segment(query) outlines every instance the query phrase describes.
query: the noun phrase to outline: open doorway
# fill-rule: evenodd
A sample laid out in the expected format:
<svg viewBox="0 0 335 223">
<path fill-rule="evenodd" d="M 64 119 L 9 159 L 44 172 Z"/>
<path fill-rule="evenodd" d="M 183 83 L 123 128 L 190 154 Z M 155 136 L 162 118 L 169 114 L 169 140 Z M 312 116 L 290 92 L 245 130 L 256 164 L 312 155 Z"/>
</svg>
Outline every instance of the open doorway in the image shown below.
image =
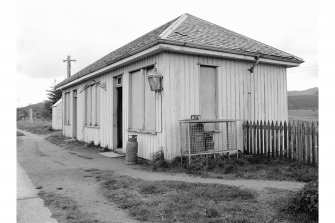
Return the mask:
<svg viewBox="0 0 335 223">
<path fill-rule="evenodd" d="M 123 105 L 122 100 L 123 96 L 122 91 L 122 76 L 119 76 L 114 78 L 114 92 L 113 90 L 114 96 L 113 110 L 114 124 L 113 123 L 114 130 L 113 145 L 114 149 L 123 148 L 123 129 L 122 120 L 123 114 L 122 109 Z"/>
<path fill-rule="evenodd" d="M 73 138 L 77 139 L 77 90 L 73 90 Z"/>
</svg>

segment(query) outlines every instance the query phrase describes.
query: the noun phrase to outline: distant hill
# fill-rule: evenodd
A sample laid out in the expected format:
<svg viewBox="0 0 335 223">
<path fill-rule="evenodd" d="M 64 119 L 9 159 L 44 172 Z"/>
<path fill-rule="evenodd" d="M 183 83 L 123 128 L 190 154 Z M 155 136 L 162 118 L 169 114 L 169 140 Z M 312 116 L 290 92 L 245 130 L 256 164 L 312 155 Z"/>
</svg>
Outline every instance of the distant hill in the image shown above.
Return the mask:
<svg viewBox="0 0 335 223">
<path fill-rule="evenodd" d="M 23 107 L 21 107 L 17 108 L 17 120 L 28 119 L 29 117 L 29 109 L 32 108 L 33 110 L 33 115 L 34 119 L 51 119 L 51 115 L 45 105 L 45 102 L 38 102 L 40 103 L 33 104 Z"/>
<path fill-rule="evenodd" d="M 318 89 L 317 87 L 309 89 L 300 91 L 288 91 L 288 109 L 291 110 L 318 110 Z"/>
<path fill-rule="evenodd" d="M 292 91 L 288 91 L 288 96 L 294 96 L 309 95 L 318 95 L 318 88 L 316 87 L 312 88 L 306 90 L 298 91 L 296 90 Z"/>
</svg>

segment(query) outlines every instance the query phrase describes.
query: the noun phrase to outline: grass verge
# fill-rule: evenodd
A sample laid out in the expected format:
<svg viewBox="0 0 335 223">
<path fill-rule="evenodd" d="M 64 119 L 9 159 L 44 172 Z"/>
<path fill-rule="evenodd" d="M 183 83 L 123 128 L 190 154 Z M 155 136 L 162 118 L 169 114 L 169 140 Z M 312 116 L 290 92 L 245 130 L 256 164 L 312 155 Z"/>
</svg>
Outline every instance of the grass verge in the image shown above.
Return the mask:
<svg viewBox="0 0 335 223">
<path fill-rule="evenodd" d="M 17 128 L 20 129 L 36 134 L 42 135 L 52 133 L 53 131 L 51 126 L 51 122 L 37 121 L 33 122 L 25 121 L 18 121 L 17 124 Z"/>
<path fill-rule="evenodd" d="M 182 163 L 180 156 L 171 161 L 165 161 L 163 152 L 159 152 L 155 154 L 150 162 L 145 162 L 145 164 L 154 170 L 162 171 L 181 172 L 207 177 L 220 178 L 238 178 L 251 179 L 274 180 L 281 180 L 292 181 L 309 182 L 318 179 L 318 167 L 304 163 L 295 161 L 275 159 L 265 157 L 253 156 L 247 156 L 243 155 L 238 157 L 234 156 L 227 156 L 223 155 L 215 158 L 202 156 L 193 157 L 189 165 L 185 156 Z"/>
<path fill-rule="evenodd" d="M 148 181 L 130 178 L 125 176 L 121 176 L 108 172 L 103 172 L 97 169 L 90 169 L 89 174 L 96 178 L 100 185 L 103 195 L 111 202 L 117 204 L 119 208 L 126 210 L 130 216 L 136 220 L 144 222 L 229 222 L 243 223 L 260 222 L 314 222 L 307 216 L 299 213 L 285 212 L 283 208 L 289 204 L 290 198 L 296 194 L 294 192 L 282 190 L 280 191 L 264 191 L 264 194 L 260 195 L 255 192 L 233 186 L 210 184 L 190 183 L 175 181 Z"/>
<path fill-rule="evenodd" d="M 318 195 L 319 197 L 318 188 L 318 181 L 316 180 L 305 185 L 303 189 L 292 198 L 288 206 L 288 208 L 284 209 L 287 212 L 296 213 L 300 213 L 309 216 L 310 219 L 317 221 L 318 219 L 319 214 L 318 210 L 319 206 L 319 202 Z"/>
<path fill-rule="evenodd" d="M 161 222 L 261 222 L 264 220 L 261 207 L 257 201 L 253 192 L 236 187 L 221 185 L 190 183 L 171 181 L 147 181 L 135 179 L 123 176 L 117 176 L 110 174 L 103 176 L 95 176 L 99 180 L 104 195 L 108 200 L 117 204 L 119 208 L 127 210 L 130 216 L 138 221 Z"/>
<path fill-rule="evenodd" d="M 86 149 L 96 151 L 98 152 L 111 151 L 107 148 L 100 147 L 100 145 L 94 145 L 94 142 L 88 143 L 76 140 L 66 137 L 60 132 L 55 132 L 55 133 L 47 137 L 46 140 L 54 144 L 62 147 L 68 149 Z"/>
<path fill-rule="evenodd" d="M 77 203 L 71 199 L 54 193 L 49 193 L 42 191 L 40 191 L 38 195 L 44 200 L 44 204 L 49 208 L 52 213 L 52 217 L 54 217 L 58 222 L 71 223 L 94 223 L 101 222 L 90 215 L 81 211 L 80 211 L 79 207 Z"/>
</svg>

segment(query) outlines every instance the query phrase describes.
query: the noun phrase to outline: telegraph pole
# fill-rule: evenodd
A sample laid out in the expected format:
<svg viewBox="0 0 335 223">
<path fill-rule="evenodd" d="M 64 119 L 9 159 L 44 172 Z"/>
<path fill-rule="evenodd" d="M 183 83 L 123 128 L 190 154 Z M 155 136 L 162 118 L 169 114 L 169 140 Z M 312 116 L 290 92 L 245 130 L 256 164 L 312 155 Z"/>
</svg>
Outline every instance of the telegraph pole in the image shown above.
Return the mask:
<svg viewBox="0 0 335 223">
<path fill-rule="evenodd" d="M 71 58 L 70 54 L 65 61 L 64 59 L 63 62 L 67 62 L 67 77 L 70 77 L 71 75 L 71 62 L 76 62 L 76 60 L 75 59 L 71 59 Z"/>
</svg>

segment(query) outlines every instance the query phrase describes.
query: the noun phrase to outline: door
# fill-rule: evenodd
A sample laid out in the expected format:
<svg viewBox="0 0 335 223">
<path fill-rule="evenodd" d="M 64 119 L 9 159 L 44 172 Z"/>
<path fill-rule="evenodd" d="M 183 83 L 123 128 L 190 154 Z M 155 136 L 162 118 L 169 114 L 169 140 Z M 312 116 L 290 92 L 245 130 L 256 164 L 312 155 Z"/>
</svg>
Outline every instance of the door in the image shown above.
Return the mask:
<svg viewBox="0 0 335 223">
<path fill-rule="evenodd" d="M 123 118 L 123 112 L 122 110 L 123 104 L 122 100 L 123 98 L 122 89 L 123 91 L 122 84 L 122 76 L 118 76 L 114 78 L 113 99 L 113 148 L 123 148 L 123 122 L 122 124 Z"/>
<path fill-rule="evenodd" d="M 216 67 L 206 66 L 200 66 L 200 111 L 201 119 L 203 119 L 212 120 L 217 119 L 217 86 Z M 216 129 L 218 127 L 213 123 L 208 123 L 203 127 L 207 131 L 211 131 Z"/>
<path fill-rule="evenodd" d="M 216 67 L 204 66 L 200 66 L 200 111 L 201 119 L 216 119 L 217 117 L 217 98 L 216 87 L 217 83 L 216 78 Z"/>
<path fill-rule="evenodd" d="M 77 138 L 77 90 L 74 90 L 73 93 L 73 138 Z"/>
<path fill-rule="evenodd" d="M 122 148 L 123 144 L 122 137 L 122 87 L 118 87 L 117 90 L 117 148 Z"/>
</svg>

